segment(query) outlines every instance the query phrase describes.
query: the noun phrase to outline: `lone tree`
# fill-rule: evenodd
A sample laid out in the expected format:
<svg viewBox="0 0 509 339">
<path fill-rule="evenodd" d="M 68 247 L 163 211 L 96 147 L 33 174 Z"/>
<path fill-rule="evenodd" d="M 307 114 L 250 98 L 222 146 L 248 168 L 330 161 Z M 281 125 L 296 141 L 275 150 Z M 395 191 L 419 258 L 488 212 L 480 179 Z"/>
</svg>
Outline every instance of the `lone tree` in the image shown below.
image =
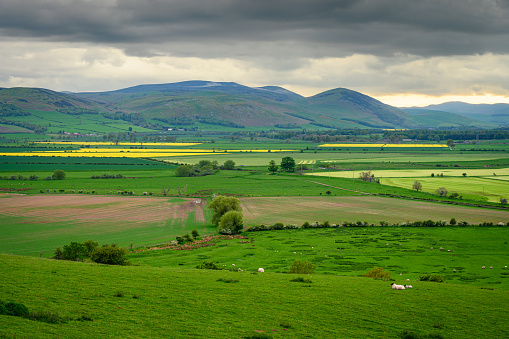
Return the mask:
<svg viewBox="0 0 509 339">
<path fill-rule="evenodd" d="M 455 144 L 453 140 L 452 139 L 448 139 L 446 143 L 448 147 L 453 148 L 454 148 Z"/>
<path fill-rule="evenodd" d="M 422 191 L 422 183 L 416 180 L 417 181 L 414 181 L 412 188 L 413 190 L 418 191 L 416 192 Z"/>
<path fill-rule="evenodd" d="M 212 222 L 216 227 L 219 226 L 220 221 L 222 216 L 226 214 L 227 212 L 232 211 L 236 211 L 242 213 L 242 210 L 239 199 L 234 197 L 228 197 L 219 195 L 213 199 L 209 206 L 213 211 Z"/>
<path fill-rule="evenodd" d="M 375 177 L 374 174 L 371 173 L 371 170 L 366 171 L 368 172 L 361 172 L 359 175 L 359 179 L 366 182 L 373 182 L 375 181 Z"/>
<path fill-rule="evenodd" d="M 272 160 L 269 163 L 269 165 L 268 170 L 273 173 L 277 172 L 279 168 L 279 166 L 274 162 L 276 161 Z"/>
<path fill-rule="evenodd" d="M 226 170 L 234 170 L 235 168 L 235 162 L 232 160 L 226 160 L 223 165 L 223 168 Z"/>
<path fill-rule="evenodd" d="M 292 172 L 295 171 L 295 165 L 296 167 L 295 160 L 291 157 L 284 157 L 281 162 L 281 166 L 280 164 L 281 169 L 288 172 Z"/>
<path fill-rule="evenodd" d="M 448 192 L 446 188 L 445 187 L 441 187 L 437 189 L 436 192 L 440 197 L 447 197 Z"/>
<path fill-rule="evenodd" d="M 62 170 L 58 170 L 58 169 L 54 171 L 52 177 L 55 180 L 64 180 L 66 177 L 66 173 Z"/>
</svg>

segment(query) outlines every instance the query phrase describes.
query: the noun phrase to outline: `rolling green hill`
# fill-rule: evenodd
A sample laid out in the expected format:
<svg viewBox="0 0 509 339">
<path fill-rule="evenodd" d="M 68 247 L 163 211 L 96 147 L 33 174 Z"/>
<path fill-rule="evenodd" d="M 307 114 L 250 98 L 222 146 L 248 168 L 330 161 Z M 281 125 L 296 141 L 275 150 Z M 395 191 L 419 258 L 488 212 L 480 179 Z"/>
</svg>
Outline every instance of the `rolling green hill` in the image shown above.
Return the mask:
<svg viewBox="0 0 509 339">
<path fill-rule="evenodd" d="M 306 98 L 278 86 L 250 87 L 230 82 L 188 81 L 180 83 L 141 85 L 109 92 L 75 93 L 63 93 L 37 88 L 20 88 L 0 89 L 0 123 L 22 127 L 41 133 L 48 132 L 92 133 L 99 134 L 123 131 L 136 126 L 150 130 L 164 130 L 170 127 L 190 127 L 201 128 L 205 125 L 218 130 L 229 128 L 301 128 L 312 125 L 321 128 L 401 128 L 479 126 L 477 121 L 450 114 L 425 112 L 417 114 L 413 111 L 406 112 L 358 92 L 342 88 L 334 89 Z M 60 114 L 60 119 L 54 119 L 56 113 Z M 120 123 L 124 126 L 118 127 L 112 123 Z"/>
</svg>

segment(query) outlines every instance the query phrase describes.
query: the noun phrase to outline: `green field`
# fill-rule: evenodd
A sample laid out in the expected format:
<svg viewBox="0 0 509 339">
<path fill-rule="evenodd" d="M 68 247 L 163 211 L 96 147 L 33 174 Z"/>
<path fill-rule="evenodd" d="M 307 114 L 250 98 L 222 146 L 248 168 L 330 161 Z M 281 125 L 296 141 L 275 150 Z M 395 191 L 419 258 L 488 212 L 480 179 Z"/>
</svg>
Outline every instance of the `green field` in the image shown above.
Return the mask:
<svg viewBox="0 0 509 339">
<path fill-rule="evenodd" d="M 380 232 L 365 229 L 343 230 L 302 230 L 300 236 L 292 232 L 250 234 L 254 243 L 239 244 L 238 240 L 221 242 L 214 250 L 210 247 L 194 251 L 158 251 L 132 258 L 142 262 L 140 266 L 117 267 L 5 255 L 0 255 L 3 278 L 0 288 L 0 300 L 21 302 L 33 311 L 47 312 L 72 319 L 59 325 L 0 315 L 0 334 L 7 338 L 28 336 L 32 338 L 65 337 L 130 337 L 135 333 L 136 338 L 203 338 L 252 337 L 263 334 L 273 338 L 370 338 L 398 338 L 407 333 L 423 337 L 430 334 L 437 338 L 502 338 L 508 336 L 506 306 L 509 302 L 509 292 L 502 286 L 507 268 L 500 265 L 507 260 L 507 251 L 500 255 L 500 229 L 469 229 L 432 230 L 435 231 L 387 229 Z M 405 278 L 414 276 L 419 272 L 443 271 L 447 277 L 467 277 L 472 281 L 438 283 L 411 281 L 413 289 L 393 291 L 389 282 L 360 277 L 324 274 L 328 268 L 338 272 L 362 271 L 378 261 L 394 262 L 390 269 L 398 284 L 408 283 Z M 290 281 L 297 276 L 273 272 L 284 271 L 295 257 L 315 260 L 322 272 L 304 276 L 308 283 Z M 232 267 L 242 267 L 243 272 L 199 270 L 187 267 L 208 257 Z M 455 256 L 440 250 L 424 250 L 435 243 L 455 250 Z M 265 273 L 255 273 L 257 267 L 265 267 Z M 481 265 L 493 265 L 493 269 L 480 269 Z M 478 250 L 483 252 L 482 258 L 477 257 Z M 346 253 L 342 254 L 336 247 L 341 247 Z"/>
</svg>

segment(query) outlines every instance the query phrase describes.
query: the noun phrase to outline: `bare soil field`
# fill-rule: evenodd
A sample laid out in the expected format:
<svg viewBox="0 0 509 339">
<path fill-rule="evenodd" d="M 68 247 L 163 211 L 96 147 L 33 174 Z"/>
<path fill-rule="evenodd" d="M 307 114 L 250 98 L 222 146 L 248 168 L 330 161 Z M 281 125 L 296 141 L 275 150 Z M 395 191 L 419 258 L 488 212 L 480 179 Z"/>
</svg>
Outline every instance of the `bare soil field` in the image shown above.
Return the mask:
<svg viewBox="0 0 509 339">
<path fill-rule="evenodd" d="M 75 195 L 42 195 L 0 194 L 0 253 L 34 252 L 40 249 L 49 250 L 73 241 L 84 241 L 89 239 L 101 242 L 112 242 L 124 245 L 145 243 L 153 244 L 174 239 L 176 235 L 181 235 L 200 225 L 206 227 L 203 208 L 207 208 L 207 201 L 203 199 L 184 199 L 176 198 L 109 196 Z"/>
<path fill-rule="evenodd" d="M 381 221 L 398 223 L 421 220 L 443 220 L 448 221 L 454 217 L 458 221 L 466 221 L 470 223 L 492 222 L 496 223 L 500 222 L 507 223 L 509 219 L 509 212 L 505 211 L 434 203 L 372 196 L 352 196 L 348 197 L 263 197 L 241 198 L 244 214 L 245 225 L 249 226 L 257 224 L 272 224 L 279 222 L 301 226 L 305 221 L 311 222 L 320 221 L 318 222 L 328 221 L 332 223 L 340 223 L 344 221 L 364 221 L 377 224 Z"/>
</svg>

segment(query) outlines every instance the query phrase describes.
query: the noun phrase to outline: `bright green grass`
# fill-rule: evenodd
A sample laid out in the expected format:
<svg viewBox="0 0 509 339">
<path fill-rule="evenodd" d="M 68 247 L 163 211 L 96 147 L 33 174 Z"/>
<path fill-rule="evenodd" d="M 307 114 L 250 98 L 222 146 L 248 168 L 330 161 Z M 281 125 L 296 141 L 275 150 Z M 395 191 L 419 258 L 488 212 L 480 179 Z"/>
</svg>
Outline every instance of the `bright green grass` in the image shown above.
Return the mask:
<svg viewBox="0 0 509 339">
<path fill-rule="evenodd" d="M 455 192 L 467 199 L 481 199 L 492 202 L 500 202 L 500 198 L 505 198 L 509 197 L 509 182 L 502 180 L 496 180 L 492 177 L 488 178 L 474 177 L 445 177 L 436 178 L 427 177 L 423 178 L 384 178 L 383 181 L 386 184 L 400 187 L 411 188 L 415 180 L 421 181 L 423 191 L 433 193 L 440 187 L 445 187 L 448 191 L 449 194 Z"/>
<path fill-rule="evenodd" d="M 415 178 L 430 177 L 432 173 L 436 175 L 442 174 L 447 177 L 463 177 L 463 172 L 469 177 L 493 177 L 495 172 L 496 175 L 509 175 L 509 168 L 497 168 L 495 169 L 491 168 L 475 169 L 437 168 L 435 169 L 429 169 L 421 170 L 417 169 L 401 170 L 373 170 L 370 172 L 378 178 Z M 352 171 L 331 171 L 331 177 L 352 178 Z M 329 172 L 323 172 L 315 175 L 325 176 L 329 176 Z"/>
<path fill-rule="evenodd" d="M 437 228 L 415 227 L 345 227 L 326 229 L 307 229 L 253 232 L 243 233 L 254 242 L 242 243 L 236 241 L 220 242 L 212 247 L 206 247 L 191 251 L 162 250 L 138 252 L 129 256 L 133 262 L 156 267 L 175 267 L 192 268 L 206 260 L 211 260 L 223 267 L 254 271 L 261 267 L 267 272 L 287 272 L 293 261 L 297 259 L 316 264 L 316 273 L 323 274 L 356 276 L 361 275 L 374 267 L 381 267 L 390 272 L 396 281 L 409 281 L 412 285 L 420 275 L 429 273 L 442 275 L 448 282 L 481 286 L 489 286 L 509 290 L 509 270 L 506 266 L 509 262 L 509 228 L 505 227 L 443 227 Z"/>
<path fill-rule="evenodd" d="M 0 285 L 0 299 L 24 303 L 31 311 L 48 311 L 75 319 L 85 315 L 93 321 L 72 320 L 63 324 L 50 324 L 9 316 L 0 315 L 0 334 L 4 337 L 15 338 L 79 338 L 133 337 L 140 338 L 232 338 L 251 336 L 262 330 L 274 338 L 397 338 L 405 329 L 422 335 L 439 334 L 446 338 L 503 338 L 509 336 L 507 308 L 509 293 L 501 289 L 482 289 L 478 287 L 447 283 L 443 284 L 414 282 L 411 290 L 395 291 L 390 288 L 390 283 L 367 278 L 336 276 L 315 274 L 305 277 L 313 283 L 290 282 L 294 275 L 267 273 L 216 271 L 161 267 L 114 267 L 99 265 L 0 255 L 3 279 Z M 124 297 L 115 297 L 121 291 Z"/>
</svg>

